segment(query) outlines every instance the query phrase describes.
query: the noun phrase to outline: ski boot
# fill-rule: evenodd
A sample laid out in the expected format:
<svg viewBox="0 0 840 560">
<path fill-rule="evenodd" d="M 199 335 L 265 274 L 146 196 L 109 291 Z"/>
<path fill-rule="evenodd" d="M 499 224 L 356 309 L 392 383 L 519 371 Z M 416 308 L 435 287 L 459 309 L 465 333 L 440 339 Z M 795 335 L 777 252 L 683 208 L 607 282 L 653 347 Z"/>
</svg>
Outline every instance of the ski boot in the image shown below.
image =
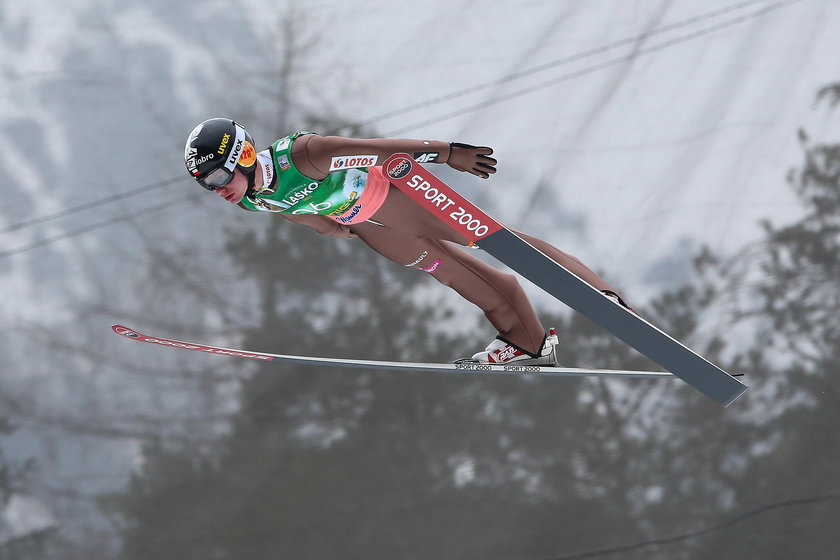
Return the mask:
<svg viewBox="0 0 840 560">
<path fill-rule="evenodd" d="M 556 359 L 555 346 L 559 343 L 555 328 L 551 328 L 538 355 L 530 354 L 502 339 L 497 337 L 481 352 L 476 353 L 470 358 L 458 359 L 455 363 L 506 364 L 511 363 L 518 363 L 524 365 L 556 365 Z"/>
</svg>

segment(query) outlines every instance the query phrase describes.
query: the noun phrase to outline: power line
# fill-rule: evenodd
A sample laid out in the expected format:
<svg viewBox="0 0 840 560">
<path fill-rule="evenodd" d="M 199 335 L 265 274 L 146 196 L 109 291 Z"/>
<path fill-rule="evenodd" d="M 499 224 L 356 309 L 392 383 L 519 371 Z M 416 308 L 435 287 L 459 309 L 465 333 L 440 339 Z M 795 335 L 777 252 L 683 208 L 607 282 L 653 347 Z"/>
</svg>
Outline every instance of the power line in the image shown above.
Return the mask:
<svg viewBox="0 0 840 560">
<path fill-rule="evenodd" d="M 475 104 L 428 119 L 415 122 L 401 128 L 387 132 L 386 136 L 398 135 L 410 130 L 433 124 L 485 108 L 492 105 L 531 93 L 535 91 L 559 84 L 626 62 L 631 61 L 641 56 L 657 52 L 678 44 L 700 37 L 763 15 L 777 9 L 803 0 L 788 0 L 770 5 L 750 14 L 739 16 L 696 32 L 664 42 L 660 44 L 592 66 L 524 88 L 491 98 L 480 103 Z"/>
<path fill-rule="evenodd" d="M 127 214 L 123 214 L 94 224 L 73 230 L 68 231 L 58 235 L 39 240 L 17 248 L 5 251 L 0 251 L 0 259 L 16 254 L 25 252 L 63 240 L 125 221 L 130 220 L 136 217 L 161 211 L 181 203 L 190 201 L 197 202 L 200 198 L 200 194 L 193 194 L 171 202 L 166 202 Z"/>
<path fill-rule="evenodd" d="M 721 9 L 712 11 L 678 22 L 653 29 L 640 34 L 587 50 L 524 70 L 518 71 L 496 79 L 478 84 L 423 101 L 398 109 L 379 114 L 362 121 L 348 123 L 330 132 L 332 133 L 348 127 L 360 127 L 369 125 L 414 111 L 432 106 L 519 79 L 612 50 L 618 47 L 632 44 L 653 36 L 661 34 L 717 17 L 730 12 L 739 10 L 752 4 L 763 2 L 765 0 L 748 0 Z"/>
<path fill-rule="evenodd" d="M 643 541 L 634 544 L 583 552 L 571 555 L 551 558 L 550 560 L 576 560 L 617 554 L 654 546 L 674 543 L 709 534 L 771 511 L 794 506 L 807 505 L 836 500 L 840 500 L 840 493 L 831 493 L 826 495 L 793 499 L 766 504 L 744 512 L 728 520 L 711 525 L 704 528 L 673 536 Z"/>
<path fill-rule="evenodd" d="M 165 180 L 138 188 L 130 191 L 114 195 L 53 213 L 23 221 L 0 229 L 0 234 L 4 234 L 47 222 L 113 202 L 134 196 L 140 194 L 146 194 L 151 191 L 170 185 L 178 181 L 183 180 L 183 177 L 179 177 Z"/>
</svg>

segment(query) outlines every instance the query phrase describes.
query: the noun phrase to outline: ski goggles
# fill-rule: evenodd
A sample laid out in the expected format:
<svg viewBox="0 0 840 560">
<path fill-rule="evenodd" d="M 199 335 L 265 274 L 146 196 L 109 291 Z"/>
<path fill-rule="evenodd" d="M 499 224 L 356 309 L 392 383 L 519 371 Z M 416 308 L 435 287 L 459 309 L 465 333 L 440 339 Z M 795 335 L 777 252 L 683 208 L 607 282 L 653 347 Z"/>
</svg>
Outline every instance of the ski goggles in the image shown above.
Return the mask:
<svg viewBox="0 0 840 560">
<path fill-rule="evenodd" d="M 210 191 L 214 191 L 230 183 L 234 176 L 234 171 L 230 170 L 225 167 L 220 167 L 212 170 L 203 177 L 197 177 L 196 180 L 202 187 Z"/>
<path fill-rule="evenodd" d="M 245 129 L 239 125 L 235 123 L 235 137 L 232 142 L 232 146 L 225 162 L 222 166 L 213 169 L 200 177 L 196 177 L 196 181 L 204 188 L 208 190 L 213 191 L 226 185 L 232 181 L 237 164 L 245 146 L 246 134 Z"/>
</svg>

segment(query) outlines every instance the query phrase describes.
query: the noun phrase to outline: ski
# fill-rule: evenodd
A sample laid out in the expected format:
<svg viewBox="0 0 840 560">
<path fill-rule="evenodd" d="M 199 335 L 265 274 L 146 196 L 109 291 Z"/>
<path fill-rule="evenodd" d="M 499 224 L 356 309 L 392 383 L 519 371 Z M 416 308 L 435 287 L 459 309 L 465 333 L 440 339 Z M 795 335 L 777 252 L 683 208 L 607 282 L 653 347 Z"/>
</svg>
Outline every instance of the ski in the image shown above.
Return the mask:
<svg viewBox="0 0 840 560">
<path fill-rule="evenodd" d="M 728 406 L 747 390 L 747 386 L 670 336 L 651 323 L 610 300 L 599 291 L 547 256 L 472 204 L 416 162 L 407 154 L 395 154 L 384 162 L 383 167 L 393 184 L 412 198 L 425 209 L 480 248 L 557 299 L 583 315 L 724 407 Z"/>
<path fill-rule="evenodd" d="M 674 378 L 673 374 L 666 372 L 624 370 L 568 368 L 548 365 L 512 364 L 497 365 L 472 363 L 424 363 L 351 359 L 275 354 L 214 346 L 146 335 L 122 325 L 112 325 L 112 331 L 128 339 L 166 347 L 183 349 L 230 357 L 244 358 L 267 362 L 271 361 L 311 365 L 401 371 L 476 374 L 506 374 L 566 377 L 589 377 L 594 376 L 620 378 Z"/>
</svg>

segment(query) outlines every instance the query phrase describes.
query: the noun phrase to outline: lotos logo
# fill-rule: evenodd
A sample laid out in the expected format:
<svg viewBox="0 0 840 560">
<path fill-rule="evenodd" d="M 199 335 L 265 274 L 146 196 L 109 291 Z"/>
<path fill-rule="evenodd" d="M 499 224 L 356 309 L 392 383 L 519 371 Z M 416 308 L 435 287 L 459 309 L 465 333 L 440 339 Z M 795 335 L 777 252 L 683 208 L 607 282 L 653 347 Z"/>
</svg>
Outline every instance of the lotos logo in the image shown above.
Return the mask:
<svg viewBox="0 0 840 560">
<path fill-rule="evenodd" d="M 330 169 L 332 171 L 343 169 L 357 168 L 362 167 L 369 167 L 375 165 L 379 157 L 375 155 L 360 155 L 358 156 L 339 156 L 332 158 Z"/>
<path fill-rule="evenodd" d="M 224 154 L 225 150 L 226 149 L 229 142 L 230 136 L 230 134 L 226 133 L 225 133 L 223 137 L 217 150 L 218 155 L 219 154 Z"/>
<path fill-rule="evenodd" d="M 412 170 L 412 160 L 406 157 L 399 157 L 390 162 L 390 163 L 386 169 L 386 172 L 391 178 L 398 179 L 405 177 Z"/>
<path fill-rule="evenodd" d="M 241 154 L 238 161 L 239 164 L 245 167 L 250 167 L 255 163 L 256 159 L 256 152 L 253 146 L 249 141 L 245 141 Z"/>
</svg>

